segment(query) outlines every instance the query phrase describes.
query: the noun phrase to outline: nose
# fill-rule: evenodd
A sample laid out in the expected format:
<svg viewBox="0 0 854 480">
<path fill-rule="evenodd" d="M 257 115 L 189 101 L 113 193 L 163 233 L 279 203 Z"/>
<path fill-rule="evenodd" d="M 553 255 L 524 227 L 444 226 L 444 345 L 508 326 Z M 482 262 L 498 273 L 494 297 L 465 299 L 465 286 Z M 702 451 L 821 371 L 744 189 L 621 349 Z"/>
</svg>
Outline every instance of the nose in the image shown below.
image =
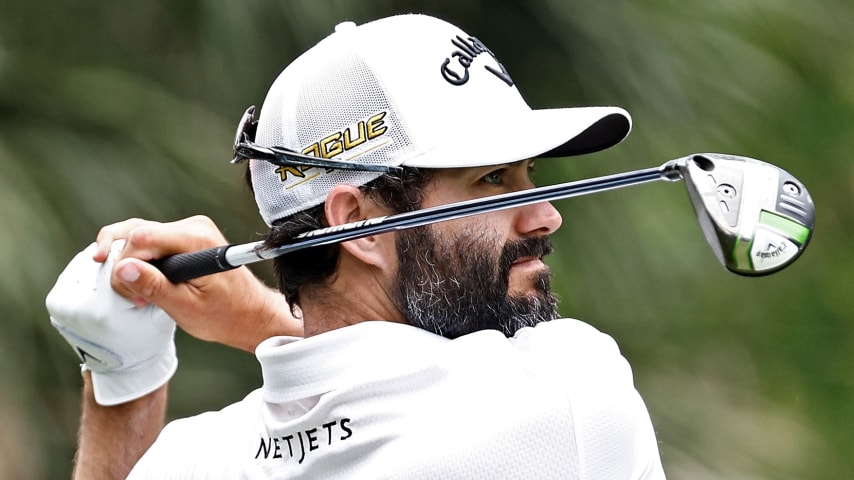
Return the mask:
<svg viewBox="0 0 854 480">
<path fill-rule="evenodd" d="M 551 234 L 557 230 L 562 224 L 562 218 L 560 214 L 550 202 L 542 202 L 520 208 L 517 224 L 518 232 L 521 236 L 539 236 Z"/>
</svg>

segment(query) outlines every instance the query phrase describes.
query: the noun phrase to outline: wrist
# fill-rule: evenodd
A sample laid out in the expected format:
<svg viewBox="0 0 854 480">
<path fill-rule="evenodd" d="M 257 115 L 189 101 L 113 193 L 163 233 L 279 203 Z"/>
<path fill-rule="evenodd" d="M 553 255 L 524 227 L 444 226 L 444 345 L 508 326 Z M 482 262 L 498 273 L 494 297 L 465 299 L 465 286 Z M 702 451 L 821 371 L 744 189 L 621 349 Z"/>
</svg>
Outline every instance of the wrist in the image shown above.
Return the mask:
<svg viewBox="0 0 854 480">
<path fill-rule="evenodd" d="M 120 370 L 98 371 L 90 372 L 94 396 L 97 403 L 104 406 L 113 406 L 130 402 L 146 396 L 167 384 L 176 371 L 178 364 L 174 343 L 170 343 L 167 348 L 148 360 L 137 364 L 130 368 Z"/>
</svg>

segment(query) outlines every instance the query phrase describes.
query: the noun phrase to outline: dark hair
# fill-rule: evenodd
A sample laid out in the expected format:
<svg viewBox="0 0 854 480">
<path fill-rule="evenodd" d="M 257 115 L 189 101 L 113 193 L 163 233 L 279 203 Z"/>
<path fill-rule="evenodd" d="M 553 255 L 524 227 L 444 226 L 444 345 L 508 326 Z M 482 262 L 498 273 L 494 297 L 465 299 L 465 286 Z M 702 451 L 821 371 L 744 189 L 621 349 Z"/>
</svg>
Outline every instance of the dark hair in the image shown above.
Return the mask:
<svg viewBox="0 0 854 480">
<path fill-rule="evenodd" d="M 273 262 L 279 290 L 284 294 L 292 309 L 299 303 L 299 291 L 302 286 L 322 284 L 331 280 L 336 272 L 340 249 L 338 244 L 315 247 L 294 252 L 275 258 Z M 388 208 L 392 214 L 410 211 L 420 208 L 423 198 L 424 188 L 431 177 L 430 171 L 411 167 L 404 167 L 402 172 L 385 174 L 359 188 L 376 202 Z M 325 204 L 321 204 L 285 218 L 276 221 L 265 239 L 263 248 L 270 249 L 286 244 L 299 234 L 328 226 L 325 216 Z"/>
</svg>

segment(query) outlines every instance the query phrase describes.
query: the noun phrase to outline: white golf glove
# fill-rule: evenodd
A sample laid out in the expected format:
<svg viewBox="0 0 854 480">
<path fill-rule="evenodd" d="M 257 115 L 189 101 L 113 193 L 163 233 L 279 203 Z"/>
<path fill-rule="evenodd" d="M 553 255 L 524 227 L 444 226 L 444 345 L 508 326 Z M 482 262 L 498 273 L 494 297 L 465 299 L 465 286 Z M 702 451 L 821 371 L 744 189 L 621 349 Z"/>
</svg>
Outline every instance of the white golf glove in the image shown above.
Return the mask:
<svg viewBox="0 0 854 480">
<path fill-rule="evenodd" d="M 167 382 L 178 368 L 174 342 L 175 322 L 161 309 L 153 305 L 139 308 L 113 290 L 110 283 L 111 272 L 116 257 L 123 247 L 124 240 L 113 242 L 108 260 L 102 264 L 91 259 L 95 248 L 94 243 L 75 256 L 59 277 L 45 300 L 52 324 L 73 348 L 83 362 L 82 368 L 90 370 L 96 402 L 102 405 L 116 405 L 139 398 L 155 390 Z"/>
</svg>

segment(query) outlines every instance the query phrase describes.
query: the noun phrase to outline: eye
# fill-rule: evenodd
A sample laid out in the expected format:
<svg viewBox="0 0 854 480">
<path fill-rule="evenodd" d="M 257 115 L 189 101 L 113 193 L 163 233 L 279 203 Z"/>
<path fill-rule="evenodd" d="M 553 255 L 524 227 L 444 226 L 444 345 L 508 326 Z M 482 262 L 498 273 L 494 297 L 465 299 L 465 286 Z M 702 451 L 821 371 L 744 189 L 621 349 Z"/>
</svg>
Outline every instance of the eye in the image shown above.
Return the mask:
<svg viewBox="0 0 854 480">
<path fill-rule="evenodd" d="M 506 169 L 501 169 L 492 171 L 483 176 L 481 180 L 489 184 L 499 186 L 503 184 L 503 176 Z"/>
</svg>

